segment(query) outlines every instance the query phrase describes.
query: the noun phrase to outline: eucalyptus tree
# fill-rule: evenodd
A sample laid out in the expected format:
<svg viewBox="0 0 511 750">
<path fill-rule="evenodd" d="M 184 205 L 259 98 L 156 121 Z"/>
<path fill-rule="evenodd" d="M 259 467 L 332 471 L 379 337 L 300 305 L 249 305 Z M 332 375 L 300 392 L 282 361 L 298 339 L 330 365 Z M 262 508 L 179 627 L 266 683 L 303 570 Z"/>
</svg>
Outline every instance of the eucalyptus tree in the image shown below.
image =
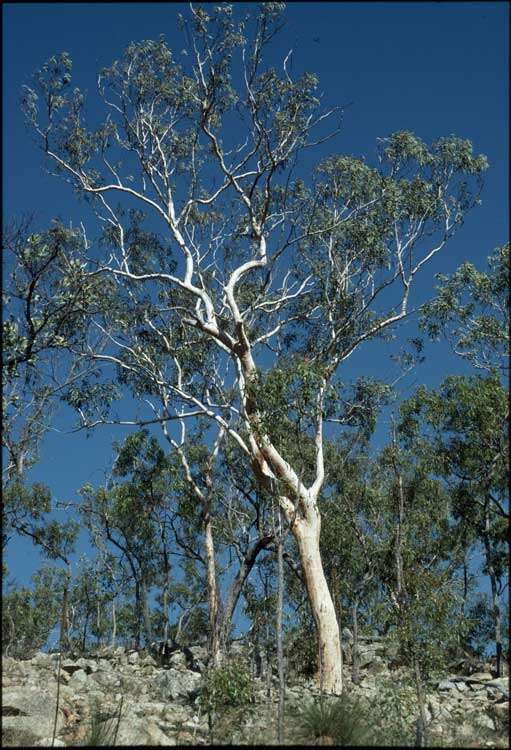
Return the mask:
<svg viewBox="0 0 511 750">
<path fill-rule="evenodd" d="M 302 152 L 320 146 L 340 130 L 341 107 L 323 108 L 316 75 L 307 73 L 295 78 L 290 73 L 290 52 L 283 52 L 281 68 L 264 63 L 281 21 L 283 3 L 265 3 L 249 18 L 238 20 L 238 7 L 191 7 L 188 19 L 182 19 L 186 49 L 181 63 L 163 40 L 130 43 L 121 59 L 98 75 L 98 86 L 107 116 L 94 132 L 86 127 L 83 93 L 71 87 L 71 60 L 66 53 L 51 58 L 36 75 L 34 87 L 25 89 L 24 109 L 51 164 L 92 206 L 103 228 L 101 251 L 90 256 L 89 278 L 106 277 L 115 282 L 116 295 L 108 312 L 95 317 L 79 353 L 138 381 L 141 408 L 157 392 L 160 405 L 145 418 L 157 420 L 208 418 L 237 444 L 262 487 L 273 495 L 294 536 L 319 640 L 325 690 L 342 690 L 341 649 L 333 602 L 322 567 L 319 544 L 321 519 L 317 501 L 324 482 L 323 430 L 325 419 L 336 418 L 336 394 L 343 393 L 338 374 L 346 360 L 366 341 L 382 336 L 410 313 L 411 292 L 419 272 L 442 250 L 478 197 L 485 157 L 473 155 L 471 143 L 456 137 L 439 138 L 429 146 L 407 131 L 380 140 L 375 167 L 355 157 L 334 154 L 323 159 L 312 172 L 298 161 Z M 310 439 L 315 457 L 312 471 L 288 457 L 281 438 L 288 424 L 299 419 L 302 434 Z M 141 209 L 151 216 L 153 231 L 142 230 Z M 108 337 L 108 349 L 98 350 L 95 334 Z"/>
<path fill-rule="evenodd" d="M 3 494 L 3 540 L 5 544 L 14 532 L 29 537 L 51 558 L 65 558 L 76 529 L 72 523 L 47 522 L 46 518 L 52 507 L 51 495 L 47 487 L 39 483 L 29 484 L 26 474 L 37 461 L 41 439 L 51 426 L 53 413 L 59 398 L 76 379 L 83 377 L 83 365 L 69 356 L 68 347 L 80 335 L 100 284 L 100 279 L 85 278 L 79 259 L 83 244 L 81 233 L 66 228 L 58 223 L 43 232 L 31 232 L 31 220 L 27 219 L 7 227 L 3 240 L 4 287 L 2 293 L 4 316 L 2 326 L 2 444 L 4 463 L 2 478 Z"/>
<path fill-rule="evenodd" d="M 501 599 L 507 585 L 506 560 L 509 554 L 509 433 L 509 405 L 508 394 L 495 374 L 472 377 L 452 376 L 446 379 L 437 392 L 420 387 L 415 396 L 403 404 L 403 429 L 406 435 L 415 439 L 423 451 L 432 455 L 436 471 L 446 482 L 453 500 L 453 513 L 461 529 L 467 529 L 467 539 L 480 542 L 484 552 L 484 572 L 488 577 L 490 585 L 498 674 L 501 670 L 502 643 L 501 622 Z"/>
<path fill-rule="evenodd" d="M 509 260 L 509 242 L 497 248 L 488 258 L 488 271 L 479 271 L 473 264 L 466 262 L 450 277 L 441 274 L 437 276 L 440 282 L 437 297 L 422 307 L 422 326 L 432 337 L 438 338 L 442 332 L 450 340 L 456 354 L 470 362 L 474 367 L 505 376 L 509 368 L 510 299 L 509 288 L 510 258 Z"/>
<path fill-rule="evenodd" d="M 380 543 L 386 548 L 383 562 L 379 565 L 379 575 L 387 599 L 387 618 L 391 636 L 397 645 L 399 658 L 412 669 L 418 707 L 418 737 L 422 746 L 426 743 L 428 734 L 425 692 L 426 680 L 443 668 L 446 659 L 459 645 L 466 632 L 466 621 L 460 609 L 461 585 L 455 574 L 459 564 L 461 544 L 453 518 L 449 494 L 439 478 L 435 474 L 435 466 L 428 453 L 407 451 L 394 429 L 391 441 L 383 450 L 375 466 L 383 491 L 380 507 L 384 520 Z"/>
<path fill-rule="evenodd" d="M 169 470 L 164 453 L 156 440 L 149 437 L 146 430 L 128 436 L 122 445 L 118 445 L 117 455 L 112 474 L 126 481 L 110 481 L 107 486 L 96 489 L 86 484 L 80 491 L 83 499 L 80 509 L 81 516 L 93 539 L 101 538 L 129 567 L 135 592 L 134 637 L 138 648 L 140 642 L 142 621 L 147 642 L 152 642 L 152 628 L 148 597 L 151 587 L 159 583 L 163 577 L 163 588 L 167 587 L 170 570 L 168 563 L 170 540 L 161 527 L 166 524 Z"/>
<path fill-rule="evenodd" d="M 49 565 L 45 565 L 32 576 L 32 587 L 17 586 L 15 581 L 4 579 L 2 597 L 2 654 L 24 659 L 29 658 L 39 649 L 46 645 L 53 629 L 57 626 L 62 615 L 62 602 L 61 591 L 66 585 L 66 571 Z"/>
</svg>

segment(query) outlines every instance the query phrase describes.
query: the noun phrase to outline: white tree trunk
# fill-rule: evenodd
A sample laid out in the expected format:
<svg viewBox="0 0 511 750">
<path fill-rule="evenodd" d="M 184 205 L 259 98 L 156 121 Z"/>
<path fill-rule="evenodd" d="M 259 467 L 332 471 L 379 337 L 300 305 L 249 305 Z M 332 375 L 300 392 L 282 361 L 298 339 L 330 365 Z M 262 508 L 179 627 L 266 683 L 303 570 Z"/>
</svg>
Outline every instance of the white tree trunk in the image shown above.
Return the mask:
<svg viewBox="0 0 511 750">
<path fill-rule="evenodd" d="M 205 521 L 205 543 L 207 563 L 207 579 L 210 631 L 210 650 L 213 663 L 216 667 L 220 662 L 221 658 L 220 649 L 220 642 L 218 630 L 219 608 L 219 600 L 216 573 L 216 565 L 213 532 L 211 520 L 208 509 Z"/>
<path fill-rule="evenodd" d="M 328 587 L 322 564 L 319 545 L 320 527 L 320 518 L 318 513 L 310 514 L 308 520 L 300 519 L 293 524 L 292 530 L 299 548 L 300 559 L 309 600 L 316 625 L 318 637 L 319 657 L 319 674 L 321 687 L 326 693 L 341 694 L 342 690 L 342 656 L 339 629 L 332 597 Z"/>
</svg>

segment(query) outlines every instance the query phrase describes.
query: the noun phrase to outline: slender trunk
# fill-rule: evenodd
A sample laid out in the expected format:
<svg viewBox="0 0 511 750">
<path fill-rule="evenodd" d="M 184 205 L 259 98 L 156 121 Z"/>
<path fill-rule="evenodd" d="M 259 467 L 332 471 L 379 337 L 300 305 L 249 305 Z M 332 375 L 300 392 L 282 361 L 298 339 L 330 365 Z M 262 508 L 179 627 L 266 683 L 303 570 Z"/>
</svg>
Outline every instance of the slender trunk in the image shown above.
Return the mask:
<svg viewBox="0 0 511 750">
<path fill-rule="evenodd" d="M 320 532 L 320 516 L 317 512 L 307 520 L 299 519 L 293 525 L 292 530 L 298 545 L 302 569 L 307 592 L 318 634 L 319 666 L 320 682 L 325 692 L 335 694 L 342 694 L 342 655 L 339 629 L 333 602 L 324 573 L 320 552 L 319 542 Z"/>
<path fill-rule="evenodd" d="M 141 606 L 140 583 L 137 577 L 135 580 L 135 602 L 134 625 L 134 646 L 137 651 L 140 647 L 141 615 Z"/>
<path fill-rule="evenodd" d="M 468 570 L 467 557 L 466 552 L 463 558 L 463 586 L 462 609 L 462 615 L 464 616 L 465 614 L 468 596 Z"/>
<path fill-rule="evenodd" d="M 483 537 L 488 575 L 490 580 L 492 599 L 492 606 L 494 625 L 494 635 L 496 646 L 496 676 L 500 678 L 502 669 L 502 653 L 501 630 L 501 618 L 499 597 L 497 585 L 497 577 L 493 560 L 490 537 L 490 525 L 489 502 L 488 500 L 485 507 L 485 521 Z"/>
<path fill-rule="evenodd" d="M 360 679 L 359 670 L 359 655 L 358 648 L 359 640 L 358 617 L 359 600 L 357 596 L 352 606 L 352 621 L 353 633 L 352 656 L 352 682 L 355 684 L 359 684 Z"/>
<path fill-rule="evenodd" d="M 112 600 L 112 629 L 111 648 L 114 649 L 116 645 L 116 632 L 117 626 L 116 613 L 116 609 L 115 596 Z"/>
<path fill-rule="evenodd" d="M 145 579 L 142 577 L 141 584 L 141 595 L 142 613 L 144 625 L 146 644 L 149 644 L 153 641 L 152 628 L 149 609 L 148 602 L 148 593 Z"/>
<path fill-rule="evenodd" d="M 277 654 L 278 668 L 279 690 L 278 713 L 278 743 L 283 746 L 284 740 L 284 711 L 285 689 L 284 663 L 282 626 L 283 622 L 283 599 L 284 579 L 283 556 L 282 523 L 279 511 L 279 526 L 277 548 L 278 590 L 277 603 Z"/>
<path fill-rule="evenodd" d="M 100 646 L 101 644 L 101 616 L 100 605 L 99 601 L 97 601 L 96 606 L 96 619 L 97 641 L 97 645 Z"/>
<path fill-rule="evenodd" d="M 169 619 L 169 599 L 170 571 L 170 566 L 169 557 L 167 551 L 165 523 L 160 523 L 161 537 L 162 550 L 163 556 L 164 572 L 163 598 L 162 602 L 164 617 L 163 644 L 167 643 L 170 624 Z"/>
<path fill-rule="evenodd" d="M 419 711 L 419 715 L 417 723 L 416 742 L 416 746 L 421 747 L 426 747 L 428 744 L 428 732 L 426 710 L 426 702 L 422 677 L 418 661 L 415 656 L 413 660 L 414 678 Z"/>
<path fill-rule="evenodd" d="M 331 583 L 332 597 L 336 614 L 339 630 L 342 631 L 342 607 L 339 584 L 338 572 L 338 568 L 334 566 L 331 576 Z"/>
<path fill-rule="evenodd" d="M 207 580 L 208 600 L 210 637 L 210 653 L 213 664 L 217 666 L 220 662 L 221 655 L 220 650 L 220 642 L 218 629 L 219 611 L 219 598 L 216 574 L 216 564 L 213 531 L 209 508 L 205 511 L 204 522 L 206 555 L 207 567 Z"/>
<path fill-rule="evenodd" d="M 87 602 L 87 605 L 84 623 L 82 637 L 82 652 L 85 652 L 86 645 L 86 641 L 88 625 L 90 613 L 89 607 Z"/>
<path fill-rule="evenodd" d="M 168 586 L 166 583 L 163 593 L 163 609 L 165 618 L 163 636 L 163 643 L 166 644 L 168 640 L 169 624 L 168 607 L 169 609 L 169 599 Z"/>
<path fill-rule="evenodd" d="M 403 570 L 402 547 L 402 528 L 404 517 L 404 495 L 403 480 L 400 472 L 398 475 L 398 515 L 396 529 L 395 552 L 396 572 L 397 594 L 398 601 L 400 601 L 403 590 Z"/>
<path fill-rule="evenodd" d="M 268 535 L 259 538 L 252 547 L 248 549 L 241 563 L 237 574 L 231 585 L 221 616 L 218 621 L 220 648 L 225 650 L 231 630 L 233 616 L 244 586 L 255 564 L 259 552 L 267 547 L 273 540 L 273 535 Z"/>
<path fill-rule="evenodd" d="M 67 650 L 69 645 L 69 625 L 68 606 L 69 588 L 70 576 L 68 572 L 64 582 L 64 587 L 62 601 L 62 608 L 60 628 L 60 636 L 59 640 L 61 653 Z"/>
</svg>

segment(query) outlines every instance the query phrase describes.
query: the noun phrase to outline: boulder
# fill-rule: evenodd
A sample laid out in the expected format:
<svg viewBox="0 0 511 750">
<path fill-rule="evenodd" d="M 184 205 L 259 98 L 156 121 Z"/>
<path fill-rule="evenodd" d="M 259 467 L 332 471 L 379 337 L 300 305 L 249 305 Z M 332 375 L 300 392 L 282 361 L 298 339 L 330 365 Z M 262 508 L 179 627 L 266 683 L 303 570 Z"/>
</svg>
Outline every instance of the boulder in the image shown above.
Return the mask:
<svg viewBox="0 0 511 750">
<path fill-rule="evenodd" d="M 499 700 L 505 698 L 503 699 L 509 700 L 509 678 L 503 677 L 494 679 L 486 683 L 487 696 L 490 698 Z"/>
<path fill-rule="evenodd" d="M 492 675 L 488 672 L 476 672 L 471 675 L 463 678 L 465 682 L 469 684 L 473 683 L 477 683 L 488 682 L 492 680 Z"/>
<path fill-rule="evenodd" d="M 364 645 L 357 645 L 353 651 L 358 657 L 358 662 L 359 668 L 363 668 L 375 661 L 376 655 L 376 648 L 375 646 L 363 644 Z"/>
<path fill-rule="evenodd" d="M 440 692 L 444 692 L 456 689 L 456 683 L 450 679 L 446 679 L 441 681 L 440 681 L 438 685 L 438 689 Z"/>
<path fill-rule="evenodd" d="M 59 657 L 59 653 L 55 653 L 51 654 L 43 652 L 37 652 L 30 661 L 30 663 L 38 667 L 46 668 L 50 668 L 54 666 L 58 665 Z"/>
<path fill-rule="evenodd" d="M 15 689 L 5 690 L 2 695 L 2 727 L 4 744 L 28 745 L 33 744 L 38 740 L 52 735 L 55 717 L 56 699 L 56 694 L 30 688 L 25 686 Z M 64 725 L 63 707 L 61 706 L 57 714 L 57 733 Z"/>
<path fill-rule="evenodd" d="M 35 746 L 60 747 L 65 747 L 66 743 L 62 740 L 58 738 L 47 737 L 36 741 L 34 743 Z"/>
<path fill-rule="evenodd" d="M 84 670 L 80 668 L 72 674 L 68 684 L 73 689 L 77 690 L 82 689 L 88 678 L 87 674 Z"/>
<path fill-rule="evenodd" d="M 343 642 L 349 643 L 353 643 L 353 635 L 349 628 L 345 627 L 342 630 L 341 634 L 341 638 Z"/>
<path fill-rule="evenodd" d="M 77 660 L 67 659 L 63 659 L 61 666 L 61 670 L 66 672 L 67 674 L 72 675 L 79 670 L 83 670 L 87 674 L 89 674 L 97 669 L 97 665 L 89 660 L 81 658 Z"/>
<path fill-rule="evenodd" d="M 202 682 L 201 676 L 197 673 L 190 671 L 179 671 L 173 668 L 163 671 L 151 680 L 151 685 L 157 696 L 163 700 L 172 700 L 180 698 L 193 699 L 199 692 Z"/>
<path fill-rule="evenodd" d="M 509 732 L 509 704 L 506 702 L 492 704 L 488 709 L 488 712 L 495 725 L 495 729 L 498 731 Z"/>
<path fill-rule="evenodd" d="M 98 685 L 103 688 L 110 690 L 119 687 L 121 683 L 121 679 L 118 674 L 112 672 L 102 671 L 98 671 L 93 674 L 90 679 L 94 681 Z"/>
<path fill-rule="evenodd" d="M 168 659 L 168 665 L 172 668 L 183 671 L 188 668 L 188 661 L 185 655 L 182 651 L 175 651 Z"/>
<path fill-rule="evenodd" d="M 155 720 L 146 717 L 124 716 L 121 720 L 116 739 L 116 746 L 156 745 L 157 746 L 172 746 L 176 745 L 176 740 L 161 729 Z"/>
</svg>

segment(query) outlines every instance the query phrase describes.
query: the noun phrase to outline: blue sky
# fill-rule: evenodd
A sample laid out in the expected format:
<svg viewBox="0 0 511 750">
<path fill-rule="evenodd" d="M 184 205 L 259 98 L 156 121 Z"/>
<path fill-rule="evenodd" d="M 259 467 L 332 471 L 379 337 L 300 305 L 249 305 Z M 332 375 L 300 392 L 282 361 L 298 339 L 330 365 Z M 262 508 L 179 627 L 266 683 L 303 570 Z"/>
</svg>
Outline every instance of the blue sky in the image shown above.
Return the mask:
<svg viewBox="0 0 511 750">
<path fill-rule="evenodd" d="M 373 158 L 377 139 L 398 130 L 409 129 L 428 142 L 440 136 L 454 134 L 472 140 L 476 152 L 486 153 L 490 166 L 485 181 L 482 206 L 470 213 L 461 231 L 423 275 L 416 291 L 416 302 L 425 300 L 433 292 L 435 272 L 450 273 L 466 259 L 482 267 L 489 252 L 508 239 L 508 122 L 509 4 L 502 2 L 381 2 L 335 3 L 289 3 L 275 63 L 293 48 L 293 73 L 309 70 L 318 74 L 326 103 L 347 105 L 342 133 L 326 150 Z M 18 104 L 22 84 L 30 84 L 31 73 L 51 55 L 66 50 L 73 59 L 73 84 L 87 90 L 93 117 L 96 72 L 119 57 L 128 42 L 157 38 L 163 33 L 170 46 L 180 51 L 184 44 L 176 23 L 176 14 L 187 9 L 184 3 L 6 3 L 3 7 L 3 155 L 4 215 L 7 220 L 28 211 L 35 213 L 37 227 L 43 228 L 55 217 L 78 224 L 84 211 L 65 183 L 45 173 L 43 156 L 26 131 Z M 99 430 L 91 437 L 64 434 L 71 424 L 64 412 L 55 423 L 62 432 L 50 432 L 42 447 L 40 460 L 31 477 L 49 485 L 57 499 L 76 499 L 76 492 L 84 482 L 99 483 L 112 457 L 111 441 L 122 437 L 121 428 Z M 427 361 L 402 383 L 406 396 L 418 382 L 434 387 L 448 374 L 465 370 L 444 344 L 426 346 Z M 348 374 L 393 375 L 384 344 L 363 349 L 349 364 Z M 32 544 L 20 540 L 7 551 L 8 568 L 19 582 L 26 582 L 40 563 Z M 376 438 L 386 440 L 387 419 L 381 420 Z M 408 337 L 414 335 L 413 321 L 402 332 Z"/>
</svg>

